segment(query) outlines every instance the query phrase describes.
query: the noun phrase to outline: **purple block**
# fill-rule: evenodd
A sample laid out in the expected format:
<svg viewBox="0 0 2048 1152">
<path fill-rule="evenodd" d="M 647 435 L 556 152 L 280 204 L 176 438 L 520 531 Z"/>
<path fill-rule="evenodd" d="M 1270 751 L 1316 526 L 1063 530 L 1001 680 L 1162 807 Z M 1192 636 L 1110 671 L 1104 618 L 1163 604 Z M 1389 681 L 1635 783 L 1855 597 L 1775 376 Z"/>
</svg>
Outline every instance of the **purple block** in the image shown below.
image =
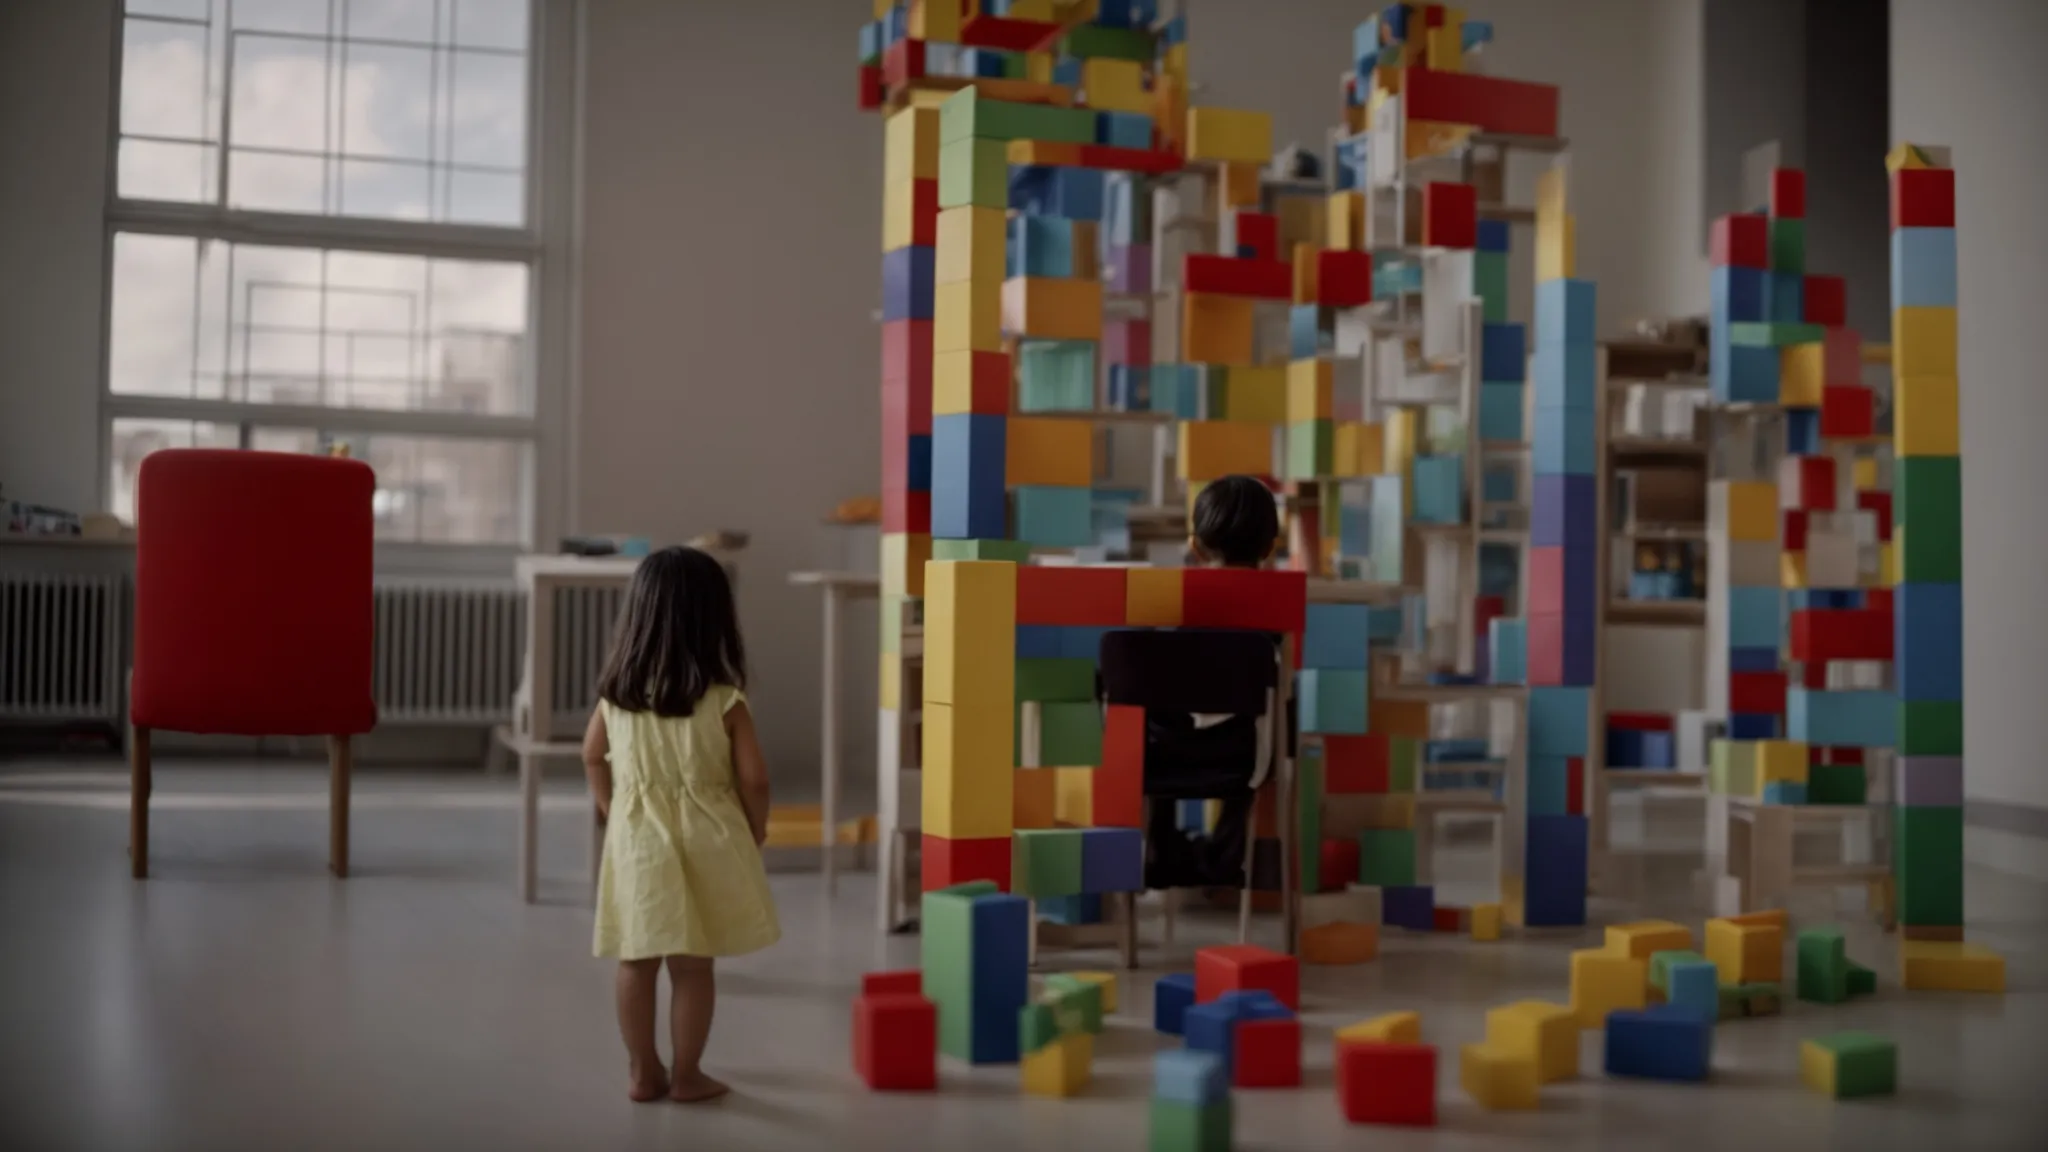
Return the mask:
<svg viewBox="0 0 2048 1152">
<path fill-rule="evenodd" d="M 1531 546 L 1564 546 L 1594 547 L 1597 540 L 1597 495 L 1596 478 L 1591 475 L 1538 474 L 1534 478 L 1531 505 Z"/>
<path fill-rule="evenodd" d="M 1432 886 L 1382 886 L 1382 923 L 1425 932 L 1434 930 L 1434 900 Z"/>
<path fill-rule="evenodd" d="M 935 249 L 927 246 L 911 246 L 888 251 L 883 258 L 883 317 L 885 322 L 912 319 L 932 319 L 934 312 L 935 286 Z"/>
<path fill-rule="evenodd" d="M 1896 804 L 1909 807 L 1960 807 L 1964 804 L 1963 765 L 1961 757 L 1923 756 L 1903 756 L 1896 760 Z"/>
<path fill-rule="evenodd" d="M 1145 294 L 1152 292 L 1152 270 L 1153 264 L 1152 247 L 1148 244 L 1112 246 L 1109 264 L 1109 290 L 1116 293 L 1133 294 Z"/>
</svg>

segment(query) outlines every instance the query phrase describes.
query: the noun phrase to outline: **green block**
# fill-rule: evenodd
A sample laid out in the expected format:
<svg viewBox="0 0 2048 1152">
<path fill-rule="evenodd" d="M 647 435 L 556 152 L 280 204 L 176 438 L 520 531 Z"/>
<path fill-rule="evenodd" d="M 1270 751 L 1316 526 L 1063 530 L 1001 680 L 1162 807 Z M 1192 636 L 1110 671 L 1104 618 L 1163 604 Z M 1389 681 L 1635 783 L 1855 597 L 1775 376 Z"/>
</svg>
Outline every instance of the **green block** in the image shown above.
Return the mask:
<svg viewBox="0 0 2048 1152">
<path fill-rule="evenodd" d="M 1040 705 L 1040 767 L 1098 767 L 1102 758 L 1102 713 L 1093 699 L 1086 702 L 1050 702 Z"/>
<path fill-rule="evenodd" d="M 1835 926 L 1799 931 L 1796 942 L 1796 996 L 1802 1000 L 1830 1004 L 1845 1002 L 1849 996 L 1849 966 L 1843 932 Z"/>
<path fill-rule="evenodd" d="M 1322 890 L 1320 873 L 1322 834 L 1321 817 L 1325 783 L 1324 766 L 1320 748 L 1304 748 L 1298 763 L 1295 791 L 1298 808 L 1298 830 L 1296 837 L 1298 853 L 1299 887 L 1301 892 L 1314 893 Z"/>
<path fill-rule="evenodd" d="M 1963 924 L 1963 810 L 1959 807 L 1914 807 L 1896 806 L 1893 864 L 1899 924 L 1908 925 L 1953 926 Z"/>
<path fill-rule="evenodd" d="M 1360 883 L 1376 886 L 1410 886 L 1415 884 L 1415 831 L 1411 829 L 1368 829 L 1360 833 Z"/>
<path fill-rule="evenodd" d="M 1719 988 L 1720 1004 L 1719 1018 L 1728 1019 L 1779 1015 L 1782 1009 L 1780 985 L 1767 982 L 1753 982 L 1739 985 L 1724 985 Z"/>
<path fill-rule="evenodd" d="M 1045 983 L 1048 995 L 1052 998 L 1055 1018 L 1062 1033 L 1082 1032 L 1101 1033 L 1103 1017 L 1102 986 L 1067 973 L 1048 976 Z"/>
<path fill-rule="evenodd" d="M 1054 1042 L 1060 1034 L 1053 1009 L 1048 1003 L 1028 1003 L 1020 1012 L 1020 1053 L 1036 1052 Z"/>
<path fill-rule="evenodd" d="M 1007 51 L 1001 53 L 1004 70 L 1004 78 L 1020 80 L 1028 79 L 1029 68 L 1026 54 L 1021 52 Z"/>
<path fill-rule="evenodd" d="M 1900 702 L 1898 720 L 1898 754 L 1904 756 L 1959 756 L 1963 754 L 1963 707 L 1961 701 L 1921 701 L 1909 700 Z"/>
<path fill-rule="evenodd" d="M 1226 1096 L 1204 1106 L 1155 1097 L 1151 1101 L 1149 1152 L 1231 1152 L 1233 1121 L 1231 1099 Z"/>
<path fill-rule="evenodd" d="M 1768 222 L 1768 260 L 1771 271 L 1804 273 L 1806 269 L 1805 252 L 1805 221 L 1798 219 L 1773 219 Z"/>
<path fill-rule="evenodd" d="M 1866 803 L 1867 774 L 1864 766 L 1855 764 L 1810 765 L 1807 789 L 1807 803 L 1814 804 L 1860 805 Z"/>
<path fill-rule="evenodd" d="M 1082 892 L 1082 836 L 1079 829 L 1019 829 L 1014 832 L 1011 890 L 1014 894 L 1032 898 L 1074 895 Z"/>
<path fill-rule="evenodd" d="M 1390 741 L 1389 792 L 1395 794 L 1416 792 L 1421 752 L 1421 742 L 1407 737 L 1392 737 Z"/>
<path fill-rule="evenodd" d="M 1507 253 L 1476 252 L 1474 256 L 1474 270 L 1475 290 L 1483 302 L 1483 322 L 1488 323 L 1509 323 L 1510 278 Z"/>
<path fill-rule="evenodd" d="M 1200 372 L 1205 403 L 1204 414 L 1209 420 L 1226 420 L 1231 418 L 1228 402 L 1228 367 L 1221 365 L 1195 365 L 1196 370 Z"/>
<path fill-rule="evenodd" d="M 1091 411 L 1096 407 L 1097 343 L 1093 341 L 1061 341 L 1034 340 L 1020 342 L 1017 360 L 1017 407 L 1020 412 Z"/>
<path fill-rule="evenodd" d="M 1310 480 L 1329 475 L 1334 471 L 1334 420 L 1309 420 L 1290 423 L 1286 433 L 1286 477 L 1295 480 Z"/>
<path fill-rule="evenodd" d="M 956 539 L 934 538 L 932 544 L 932 560 L 997 561 L 1023 564 L 1029 561 L 1031 550 L 1028 543 L 1011 540 Z"/>
<path fill-rule="evenodd" d="M 991 881 L 977 881 L 923 894 L 920 915 L 920 944 L 922 993 L 937 1006 L 939 1021 L 938 1047 L 945 1054 L 964 1061 L 972 1059 L 973 933 L 973 902 L 978 896 L 998 894 L 999 887 Z"/>
<path fill-rule="evenodd" d="M 1871 969 L 1849 961 L 1848 966 L 1848 992 L 1851 997 L 1874 994 L 1876 990 L 1876 973 Z"/>
<path fill-rule="evenodd" d="M 940 150 L 939 207 L 947 208 L 971 205 L 1001 209 L 1008 208 L 1008 163 L 1006 143 L 994 140 L 969 138 L 942 145 Z"/>
<path fill-rule="evenodd" d="M 1677 964 L 1699 962 L 1705 962 L 1705 957 L 1696 952 L 1688 950 L 1666 950 L 1653 953 L 1650 958 L 1649 975 L 1652 986 L 1668 994 L 1670 969 Z"/>
<path fill-rule="evenodd" d="M 1095 698 L 1096 661 L 1083 658 L 1029 658 L 1016 661 L 1015 689 L 1016 701 L 1067 702 L 1093 702 Z"/>
<path fill-rule="evenodd" d="M 1021 103 L 989 99 L 971 87 L 960 90 L 941 105 L 940 139 L 942 148 L 953 143 L 970 138 L 1003 143 L 1014 139 L 1093 144 L 1097 119 L 1093 110 Z"/>
<path fill-rule="evenodd" d="M 1155 57 L 1154 39 L 1148 30 L 1110 27 L 1097 24 L 1081 24 L 1070 29 L 1061 40 L 1061 54 L 1078 58 L 1115 58 L 1149 64 Z"/>
<path fill-rule="evenodd" d="M 1831 1053 L 1835 1063 L 1835 1098 L 1849 1098 L 1892 1094 L 1896 1089 L 1897 1054 L 1894 1042 L 1886 1038 L 1855 1031 L 1845 1031 L 1807 1041 Z"/>
<path fill-rule="evenodd" d="M 1774 322 L 1742 322 L 1729 325 L 1729 339 L 1734 345 L 1753 347 L 1781 347 L 1790 345 L 1822 342 L 1826 330 L 1817 324 Z"/>
<path fill-rule="evenodd" d="M 1908 456 L 1894 460 L 1894 511 L 1896 524 L 1905 530 L 1897 536 L 1899 581 L 1960 583 L 1962 566 L 1961 514 L 1962 498 L 1959 457 L 1928 457 Z"/>
</svg>

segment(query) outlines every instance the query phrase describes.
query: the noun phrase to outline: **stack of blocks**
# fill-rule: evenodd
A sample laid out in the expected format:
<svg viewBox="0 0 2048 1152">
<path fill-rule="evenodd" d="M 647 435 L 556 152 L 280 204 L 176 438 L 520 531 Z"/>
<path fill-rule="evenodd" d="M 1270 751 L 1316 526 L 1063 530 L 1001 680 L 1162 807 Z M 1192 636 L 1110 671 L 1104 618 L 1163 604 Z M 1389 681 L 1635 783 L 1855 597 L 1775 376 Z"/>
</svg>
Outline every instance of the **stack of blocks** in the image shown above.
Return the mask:
<svg viewBox="0 0 2048 1152">
<path fill-rule="evenodd" d="M 1155 1056 L 1149 1147 L 1152 1152 L 1228 1152 L 1232 1143 L 1233 1118 L 1228 1069 L 1225 1062 L 1213 1053 L 1187 1049 L 1164 1051 Z"/>
<path fill-rule="evenodd" d="M 950 1057 L 975 1064 L 1016 1062 L 1020 1054 L 1019 1018 L 1028 997 L 1029 916 L 1025 899 L 1001 893 L 993 883 L 980 881 L 925 893 L 922 902 L 922 988 L 938 1008 L 938 1049 Z"/>
<path fill-rule="evenodd" d="M 1787 694 L 1787 676 L 1780 664 L 1785 598 L 1779 587 L 1781 550 L 1778 489 L 1770 480 L 1714 479 L 1708 486 L 1709 575 L 1707 705 L 1710 713 L 1726 717 L 1725 737 L 1716 739 L 1711 748 L 1708 789 L 1719 795 L 1765 797 L 1781 802 L 1804 799 L 1808 757 L 1807 747 L 1780 739 Z M 1717 293 L 1724 273 L 1758 271 L 1750 268 L 1716 267 Z"/>
<path fill-rule="evenodd" d="M 1487 1011 L 1485 1042 L 1460 1049 L 1461 1085 L 1474 1100 L 1489 1109 L 1532 1109 L 1538 1106 L 1539 1085 L 1575 1078 L 1578 1073 L 1580 1029 L 1577 1015 L 1572 1007 L 1535 1001 L 1522 1001 Z"/>
<path fill-rule="evenodd" d="M 1013 882 L 1012 838 L 1015 808 L 1013 744 L 1019 566 L 1005 561 L 942 560 L 930 563 L 927 583 L 923 742 L 923 886 L 928 892 L 971 881 L 987 881 L 1008 890 Z"/>
<path fill-rule="evenodd" d="M 1436 1121 L 1436 1048 L 1422 1043 L 1419 1016 L 1413 1012 L 1396 1012 L 1339 1029 L 1334 1037 L 1338 1100 L 1348 1122 L 1434 1127 Z"/>
<path fill-rule="evenodd" d="M 1299 1018 L 1299 969 L 1296 959 L 1249 945 L 1209 947 L 1197 951 L 1194 1005 L 1184 1010 L 1183 1031 L 1188 1048 L 1212 1053 L 1220 1059 L 1231 1083 L 1239 1088 L 1298 1087 L 1301 1082 L 1301 1028 Z"/>
<path fill-rule="evenodd" d="M 1090 1026 L 1085 992 L 1071 989 L 1053 991 L 1045 1000 L 1027 1005 L 1020 1011 L 1018 1028 L 1023 1090 L 1029 1094 L 1056 1097 L 1073 1096 L 1086 1086 L 1092 1074 L 1093 1039 L 1100 1026 L 1099 1011 Z"/>
</svg>

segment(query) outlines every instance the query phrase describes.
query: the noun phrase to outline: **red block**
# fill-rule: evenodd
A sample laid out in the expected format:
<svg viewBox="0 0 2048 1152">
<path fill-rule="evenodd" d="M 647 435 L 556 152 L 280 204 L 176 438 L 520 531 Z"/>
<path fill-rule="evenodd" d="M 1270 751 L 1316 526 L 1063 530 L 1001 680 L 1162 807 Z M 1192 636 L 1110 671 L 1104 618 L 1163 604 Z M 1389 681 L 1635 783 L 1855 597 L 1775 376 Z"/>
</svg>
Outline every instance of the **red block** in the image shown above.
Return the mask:
<svg viewBox="0 0 2048 1152">
<path fill-rule="evenodd" d="M 974 351 L 967 354 L 971 357 L 970 375 L 969 411 L 974 414 L 995 415 L 1007 415 L 1010 411 L 1012 387 L 1012 369 L 1010 355 L 1004 352 Z"/>
<path fill-rule="evenodd" d="M 949 839 L 926 833 L 921 838 L 922 866 L 921 891 L 933 891 L 977 880 L 993 881 L 1003 892 L 1009 890 L 1013 844 L 1009 836 L 974 839 Z"/>
<path fill-rule="evenodd" d="M 910 490 L 907 484 L 907 473 L 885 474 L 883 486 L 883 521 L 882 530 L 886 533 L 929 533 L 931 528 L 931 492 L 927 490 Z"/>
<path fill-rule="evenodd" d="M 928 435 L 932 432 L 933 338 L 931 321 L 925 320 L 898 320 L 884 323 L 882 338 L 882 407 L 885 430 L 899 429 L 907 434 Z"/>
<path fill-rule="evenodd" d="M 1237 247 L 1241 255 L 1246 248 L 1252 250 L 1247 259 L 1270 261 L 1278 260 L 1278 218 L 1264 213 L 1236 210 L 1233 217 Z"/>
<path fill-rule="evenodd" d="M 1432 929 L 1437 932 L 1454 933 L 1463 931 L 1467 922 L 1468 910 L 1457 906 L 1445 906 L 1439 905 L 1432 908 Z"/>
<path fill-rule="evenodd" d="M 1126 623 L 1127 569 L 1119 567 L 1078 567 L 1023 565 L 1017 571 L 1017 623 L 1021 625 L 1045 625 L 1118 627 Z"/>
<path fill-rule="evenodd" d="M 1826 329 L 1823 341 L 1823 386 L 1847 385 L 1858 386 L 1861 379 L 1861 336 L 1852 329 L 1838 327 Z"/>
<path fill-rule="evenodd" d="M 1383 794 L 1390 789 L 1390 741 L 1385 734 L 1327 735 L 1323 737 L 1324 789 L 1328 795 Z"/>
<path fill-rule="evenodd" d="M 880 108 L 884 101 L 884 81 L 882 68 L 878 66 L 864 66 L 859 69 L 858 88 L 858 107 L 863 110 L 871 110 Z"/>
<path fill-rule="evenodd" d="M 1875 399 L 1873 390 L 1857 385 L 1824 385 L 1819 434 L 1825 439 L 1867 439 L 1875 435 Z"/>
<path fill-rule="evenodd" d="M 1079 145 L 1074 166 L 1111 171 L 1127 171 L 1148 174 L 1160 174 L 1177 170 L 1183 166 L 1184 161 L 1180 154 L 1165 150 L 1131 148 L 1102 145 Z"/>
<path fill-rule="evenodd" d="M 1291 301 L 1293 285 L 1291 264 L 1272 260 L 1247 260 L 1212 254 L 1189 254 L 1184 258 L 1183 287 L 1186 292 Z"/>
<path fill-rule="evenodd" d="M 1527 612 L 1532 615 L 1562 615 L 1569 601 L 1565 571 L 1567 548 L 1563 546 L 1541 546 L 1529 548 Z M 1477 633 L 1484 635 L 1484 628 L 1479 628 Z"/>
<path fill-rule="evenodd" d="M 1673 730 L 1674 724 L 1672 716 L 1662 713 L 1611 711 L 1607 713 L 1607 724 L 1608 728 L 1635 731 L 1645 731 L 1668 732 Z"/>
<path fill-rule="evenodd" d="M 1355 307 L 1370 303 L 1373 298 L 1371 253 L 1351 250 L 1324 250 L 1317 253 L 1317 278 L 1318 302 L 1329 307 Z"/>
<path fill-rule="evenodd" d="M 1809 754 L 1809 764 L 1840 765 L 1855 764 L 1859 765 L 1864 763 L 1864 749 L 1857 747 L 1835 746 L 1811 746 Z"/>
<path fill-rule="evenodd" d="M 1233 1086 L 1239 1088 L 1295 1088 L 1301 1086 L 1301 1029 L 1299 1020 L 1291 1017 L 1241 1021 L 1234 1027 L 1232 1067 Z"/>
<path fill-rule="evenodd" d="M 1890 222 L 1893 229 L 1908 227 L 1954 228 L 1955 222 L 1954 170 L 1950 169 L 1901 169 L 1890 174 Z"/>
<path fill-rule="evenodd" d="M 1769 204 L 1769 215 L 1774 218 L 1785 219 L 1804 219 L 1806 212 L 1806 176 L 1800 169 L 1774 168 L 1770 175 Z"/>
<path fill-rule="evenodd" d="M 1290 1010 L 1299 1011 L 1299 970 L 1296 958 L 1251 945 L 1226 945 L 1201 948 L 1196 952 L 1196 1003 L 1216 1001 L 1224 992 L 1260 990 L 1269 992 Z"/>
<path fill-rule="evenodd" d="M 937 242 L 937 221 L 939 210 L 938 180 L 934 179 L 917 179 L 912 181 L 912 246 L 935 246 Z"/>
<path fill-rule="evenodd" d="M 1894 610 L 1893 588 L 1865 588 L 1863 594 L 1865 610 L 1884 613 L 1889 620 Z M 1889 509 L 1889 499 L 1885 505 Z"/>
<path fill-rule="evenodd" d="M 1455 249 L 1470 249 L 1476 246 L 1477 206 L 1476 187 L 1469 184 L 1445 182 L 1431 182 L 1425 185 L 1423 235 L 1423 245 Z"/>
<path fill-rule="evenodd" d="M 925 41 L 906 38 L 895 43 L 885 51 L 882 68 L 884 81 L 888 87 L 899 87 L 905 85 L 907 81 L 925 76 Z"/>
<path fill-rule="evenodd" d="M 1846 281 L 1842 276 L 1809 274 L 1805 277 L 1802 298 L 1804 322 L 1832 327 L 1846 324 Z"/>
<path fill-rule="evenodd" d="M 1557 135 L 1559 93 L 1556 86 L 1501 79 L 1473 74 L 1410 69 L 1402 77 L 1407 114 L 1412 119 L 1474 125 L 1480 132 L 1549 137 Z"/>
<path fill-rule="evenodd" d="M 1769 265 L 1768 218 L 1759 214 L 1742 213 L 1725 215 L 1715 220 L 1711 233 L 1711 263 L 1715 266 L 1728 266 L 1767 269 Z"/>
<path fill-rule="evenodd" d="M 1566 636 L 1570 617 L 1554 613 L 1530 615 L 1527 619 L 1527 662 L 1526 673 L 1527 683 L 1533 686 L 1563 686 L 1574 682 L 1566 678 Z"/>
<path fill-rule="evenodd" d="M 937 1088 L 937 1011 L 934 1003 L 920 994 L 865 994 L 854 1001 L 853 1058 L 856 1072 L 872 1091 L 929 1091 Z"/>
<path fill-rule="evenodd" d="M 998 49 L 1009 51 L 1030 51 L 1058 35 L 1061 30 L 1057 23 L 1012 19 L 982 14 L 970 15 L 961 27 L 959 44 L 966 47 Z"/>
<path fill-rule="evenodd" d="M 1875 514 L 1878 539 L 1882 542 L 1892 539 L 1892 494 L 1888 491 L 1860 491 L 1856 493 L 1857 509 L 1868 510 Z M 1889 597 L 1889 590 L 1885 590 L 1885 594 Z"/>
<path fill-rule="evenodd" d="M 1780 715 L 1784 714 L 1788 677 L 1782 672 L 1736 672 L 1729 675 L 1728 709 L 1731 713 Z"/>
<path fill-rule="evenodd" d="M 1783 551 L 1792 552 L 1802 552 L 1806 549 L 1809 521 L 1809 513 L 1804 509 L 1788 509 L 1781 512 L 1781 543 Z"/>
<path fill-rule="evenodd" d="M 1234 628 L 1300 635 L 1305 626 L 1306 574 L 1302 572 L 1216 568 L 1186 569 L 1183 579 L 1182 624 L 1192 628 Z"/>
<path fill-rule="evenodd" d="M 1798 685 L 1805 689 L 1818 691 L 1827 689 L 1826 665 L 1821 663 L 1807 663 L 1798 665 Z"/>
<path fill-rule="evenodd" d="M 1427 1045 L 1348 1041 L 1337 1044 L 1337 1093 L 1344 1116 L 1351 1123 L 1432 1126 L 1436 1125 L 1437 1049 Z"/>
<path fill-rule="evenodd" d="M 1821 455 L 1808 455 L 1789 458 L 1795 462 L 1793 468 L 1794 498 L 1798 507 L 1811 511 L 1833 511 L 1836 506 L 1836 470 L 1834 457 Z"/>
<path fill-rule="evenodd" d="M 1568 757 L 1567 762 L 1567 815 L 1585 815 L 1584 796 L 1584 759 L 1580 757 Z"/>
<path fill-rule="evenodd" d="M 861 996 L 888 995 L 922 995 L 922 969 L 906 969 L 865 973 L 862 978 Z"/>
<path fill-rule="evenodd" d="M 1145 713 L 1141 706 L 1111 704 L 1106 708 L 1101 763 L 1091 775 L 1091 814 L 1096 827 L 1140 828 L 1144 826 Z"/>
<path fill-rule="evenodd" d="M 1358 880 L 1361 862 L 1360 843 L 1354 838 L 1326 839 L 1321 843 L 1319 872 L 1322 892 L 1344 891 Z"/>
<path fill-rule="evenodd" d="M 1148 365 L 1152 364 L 1152 335 L 1150 321 L 1137 319 L 1105 320 L 1103 332 L 1102 347 L 1103 362 L 1109 364 Z"/>
</svg>

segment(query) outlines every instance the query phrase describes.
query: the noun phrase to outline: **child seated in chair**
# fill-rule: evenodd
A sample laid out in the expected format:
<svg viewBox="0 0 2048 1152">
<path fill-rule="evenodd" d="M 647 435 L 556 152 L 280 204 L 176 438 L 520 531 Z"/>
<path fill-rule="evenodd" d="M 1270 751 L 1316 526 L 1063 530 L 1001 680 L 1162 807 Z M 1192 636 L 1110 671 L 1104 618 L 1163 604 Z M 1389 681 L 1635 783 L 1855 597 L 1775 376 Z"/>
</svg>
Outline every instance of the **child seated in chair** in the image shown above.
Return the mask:
<svg viewBox="0 0 2048 1152">
<path fill-rule="evenodd" d="M 1147 716 L 1148 757 L 1245 776 L 1245 791 L 1220 797 L 1222 811 L 1208 835 L 1190 837 L 1177 826 L 1175 803 L 1154 804 L 1148 818 L 1147 886 L 1156 889 L 1191 886 L 1240 888 L 1245 884 L 1246 824 L 1254 796 L 1273 766 L 1264 760 L 1266 717 L 1259 715 L 1153 713 Z M 1195 502 L 1190 549 L 1194 563 L 1202 566 L 1257 570 L 1265 564 L 1278 546 L 1280 527 L 1274 494 L 1264 483 L 1250 476 L 1232 475 L 1208 483 Z"/>
</svg>

